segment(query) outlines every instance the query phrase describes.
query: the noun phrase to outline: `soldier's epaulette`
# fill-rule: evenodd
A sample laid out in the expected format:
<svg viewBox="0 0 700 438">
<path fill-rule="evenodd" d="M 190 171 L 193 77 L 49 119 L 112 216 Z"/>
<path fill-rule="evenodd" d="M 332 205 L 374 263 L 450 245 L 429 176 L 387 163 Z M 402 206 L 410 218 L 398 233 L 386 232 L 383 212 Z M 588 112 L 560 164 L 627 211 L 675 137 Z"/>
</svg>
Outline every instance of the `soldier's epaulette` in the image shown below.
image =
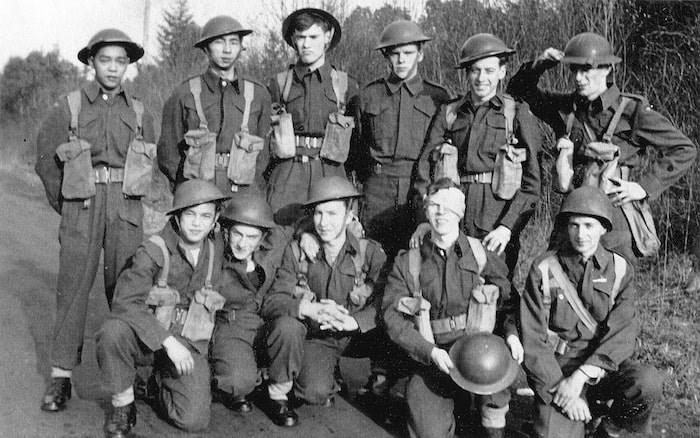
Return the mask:
<svg viewBox="0 0 700 438">
<path fill-rule="evenodd" d="M 369 82 L 362 87 L 362 90 L 368 89 L 370 87 L 374 85 L 383 85 L 384 83 L 385 78 L 381 77 L 379 77 Z"/>
<path fill-rule="evenodd" d="M 448 89 L 444 86 L 441 84 L 424 78 L 423 80 L 425 84 L 439 89 L 445 91 L 449 96 L 450 94 L 450 93 Z"/>
<path fill-rule="evenodd" d="M 253 77 L 248 74 L 240 74 L 240 78 L 244 80 L 246 80 L 260 86 L 264 88 L 268 88 L 262 82 L 256 78 Z"/>
</svg>

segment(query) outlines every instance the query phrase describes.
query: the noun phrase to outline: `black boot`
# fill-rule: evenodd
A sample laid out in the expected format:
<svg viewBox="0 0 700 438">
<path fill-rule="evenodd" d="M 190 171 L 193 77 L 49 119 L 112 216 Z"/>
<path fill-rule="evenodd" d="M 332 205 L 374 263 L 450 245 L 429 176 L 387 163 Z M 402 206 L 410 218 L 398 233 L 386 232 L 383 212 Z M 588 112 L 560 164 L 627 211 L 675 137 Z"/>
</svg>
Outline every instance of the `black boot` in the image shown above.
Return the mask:
<svg viewBox="0 0 700 438">
<path fill-rule="evenodd" d="M 136 425 L 136 407 L 134 402 L 122 407 L 114 407 L 108 419 L 105 429 L 105 436 L 108 438 L 126 438 L 131 430 Z"/>
<path fill-rule="evenodd" d="M 71 391 L 72 387 L 70 378 L 59 378 L 52 378 L 43 398 L 41 406 L 42 411 L 57 412 L 65 409 L 67 400 L 71 398 Z"/>
<path fill-rule="evenodd" d="M 505 428 L 498 428 L 484 427 L 485 435 L 483 435 L 487 438 L 505 438 Z"/>
<path fill-rule="evenodd" d="M 298 422 L 298 415 L 287 400 L 269 400 L 268 403 L 269 407 L 268 410 L 268 414 L 274 424 L 284 427 L 294 427 Z"/>
<path fill-rule="evenodd" d="M 227 408 L 239 413 L 248 413 L 252 411 L 252 405 L 245 396 L 231 396 L 228 400 L 223 403 Z"/>
</svg>

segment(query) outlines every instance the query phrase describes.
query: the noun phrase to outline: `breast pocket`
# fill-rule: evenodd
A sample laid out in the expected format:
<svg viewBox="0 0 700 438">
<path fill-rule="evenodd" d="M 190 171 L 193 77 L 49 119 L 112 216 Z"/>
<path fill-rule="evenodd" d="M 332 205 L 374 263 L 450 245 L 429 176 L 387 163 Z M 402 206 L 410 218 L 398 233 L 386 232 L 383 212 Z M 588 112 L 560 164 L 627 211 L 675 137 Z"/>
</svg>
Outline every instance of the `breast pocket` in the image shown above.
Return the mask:
<svg viewBox="0 0 700 438">
<path fill-rule="evenodd" d="M 579 319 L 560 288 L 552 287 L 551 289 L 551 298 L 552 300 L 550 314 L 550 326 L 558 332 L 563 331 L 567 332 L 573 330 L 578 322 Z"/>
<path fill-rule="evenodd" d="M 414 141 L 422 143 L 425 139 L 432 119 L 435 114 L 436 110 L 435 106 L 430 98 L 426 98 L 426 100 L 417 100 L 414 106 L 415 110 L 413 114 L 413 119 L 411 122 L 412 137 Z"/>
<path fill-rule="evenodd" d="M 499 148 L 506 143 L 505 117 L 501 114 L 492 112 L 487 115 L 486 119 L 487 131 L 484 144 L 482 144 L 482 148 L 487 148 L 487 153 L 488 157 L 495 160 Z"/>
</svg>

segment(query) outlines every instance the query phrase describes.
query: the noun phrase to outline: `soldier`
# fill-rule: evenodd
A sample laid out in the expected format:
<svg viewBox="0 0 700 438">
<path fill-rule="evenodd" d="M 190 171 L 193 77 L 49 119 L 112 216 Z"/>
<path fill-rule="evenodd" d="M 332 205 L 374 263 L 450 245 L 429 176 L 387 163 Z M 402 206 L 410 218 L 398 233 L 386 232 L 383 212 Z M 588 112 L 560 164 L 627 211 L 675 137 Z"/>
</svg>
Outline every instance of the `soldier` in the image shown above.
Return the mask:
<svg viewBox="0 0 700 438">
<path fill-rule="evenodd" d="M 411 437 L 453 437 L 455 432 L 454 401 L 461 391 L 449 378 L 457 370 L 448 350 L 465 334 L 481 332 L 494 332 L 505 339 L 513 359 L 522 361 L 523 351 L 518 336 L 516 321 L 518 295 L 511 292 L 511 285 L 506 277 L 507 269 L 503 260 L 491 251 L 486 251 L 479 240 L 465 235 L 460 229 L 460 223 L 465 213 L 465 196 L 458 185 L 444 177 L 428 186 L 427 196 L 423 204 L 430 228 L 429 238 L 424 238 L 420 247 L 400 252 L 388 277 L 382 305 L 382 313 L 390 338 L 409 354 L 415 362 L 414 372 L 405 388 L 409 411 L 408 429 Z M 478 394 L 477 403 L 481 410 L 482 436 L 503 438 L 510 393 L 505 384 L 499 388 L 469 387 L 470 391 Z M 481 375 L 478 379 L 483 383 L 492 376 Z"/>
<path fill-rule="evenodd" d="M 221 284 L 217 289 L 228 299 L 225 308 L 218 315 L 212 345 L 212 366 L 217 394 L 228 407 L 238 412 L 246 413 L 252 411 L 252 406 L 246 398 L 254 389 L 259 378 L 256 353 L 264 349 L 264 336 L 263 321 L 259 315 L 263 299 L 273 282 L 291 233 L 275 224 L 271 208 L 264 199 L 256 195 L 244 195 L 233 198 L 220 218 L 224 239 L 228 244 L 225 249 Z"/>
<path fill-rule="evenodd" d="M 357 109 L 357 127 L 351 152 L 355 159 L 347 165 L 349 170 L 355 170 L 363 184 L 364 200 L 361 212 L 361 221 L 369 237 L 381 243 L 391 261 L 399 250 L 407 247 L 409 238 L 415 227 L 413 211 L 409 202 L 412 170 L 421 152 L 432 120 L 439 107 L 449 99 L 447 91 L 441 86 L 424 79 L 418 71 L 419 65 L 423 58 L 422 44 L 433 39 L 424 34 L 417 24 L 402 19 L 391 23 L 384 29 L 375 50 L 380 50 L 387 62 L 389 69 L 387 76 L 371 82 L 359 94 Z"/>
<path fill-rule="evenodd" d="M 345 177 L 333 176 L 319 179 L 312 187 L 305 207 L 313 211 L 313 221 L 316 237 L 321 243 L 321 251 L 312 263 L 301 256 L 296 241 L 287 246 L 273 286 L 263 305 L 263 316 L 272 323 L 267 341 L 271 364 L 269 370 L 270 381 L 268 390 L 272 405 L 271 417 L 277 425 L 292 426 L 297 423 L 297 415 L 288 403 L 288 393 L 294 389 L 294 396 L 307 403 L 331 406 L 338 386 L 334 375 L 340 356 L 358 347 L 367 332 L 375 327 L 378 303 L 376 299 L 380 272 L 387 259 L 379 244 L 369 239 L 359 239 L 347 229 L 353 218 L 352 204 L 359 194 Z"/>
<path fill-rule="evenodd" d="M 516 52 L 492 34 L 478 34 L 469 38 L 462 46 L 458 68 L 466 69 L 469 89 L 465 95 L 443 106 L 437 116 L 430 132 L 427 146 L 421 156 L 415 183 L 418 193 L 424 194 L 427 184 L 440 176 L 440 167 L 449 154 L 456 159 L 456 169 L 452 169 L 454 180 L 459 180 L 466 195 L 466 211 L 463 223 L 465 234 L 481 239 L 488 250 L 505 256 L 510 280 L 516 265 L 520 246 L 519 235 L 529 219 L 540 196 L 540 172 L 538 159 L 541 137 L 534 117 L 526 104 L 514 101 L 512 97 L 499 91 L 499 86 L 506 74 L 506 58 Z M 423 224 L 422 231 L 429 227 Z"/>
<path fill-rule="evenodd" d="M 49 203 L 61 216 L 59 239 L 61 245 L 57 286 L 57 310 L 50 357 L 51 379 L 41 405 L 43 411 L 62 411 L 71 395 L 71 371 L 80 363 L 89 294 L 100 262 L 100 253 L 104 248 L 104 277 L 105 295 L 110 306 L 118 274 L 143 239 L 141 196 L 148 194 L 156 146 L 153 119 L 144 106 L 122 87 L 121 82 L 128 65 L 144 56 L 144 49 L 117 28 L 98 31 L 78 54 L 78 60 L 94 69 L 95 79 L 80 89 L 59 98 L 38 132 L 36 171 L 44 185 Z"/>
<path fill-rule="evenodd" d="M 340 23 L 327 11 L 305 7 L 290 14 L 283 22 L 282 33 L 285 40 L 297 53 L 297 62 L 271 79 L 268 87 L 274 103 L 273 122 L 274 137 L 271 142 L 273 155 L 270 165 L 268 185 L 268 200 L 273 207 L 276 222 L 286 226 L 292 223 L 303 213 L 302 204 L 306 202 L 309 190 L 322 176 L 346 176 L 343 164 L 347 158 L 354 121 L 351 117 L 344 115 L 348 101 L 359 92 L 356 81 L 326 62 L 326 53 L 337 45 L 341 37 Z"/>
<path fill-rule="evenodd" d="M 604 248 L 600 243 L 604 235 L 614 229 L 613 207 L 604 192 L 594 187 L 582 187 L 573 191 L 565 200 L 557 217 L 567 230 L 568 238 L 566 242 L 536 259 L 529 273 L 520 306 L 521 334 L 525 353 L 524 364 L 530 386 L 534 389 L 537 414 L 530 436 L 540 438 L 575 438 L 584 436 L 584 421 L 596 426 L 595 417 L 604 417 L 596 430 L 589 435 L 596 438 L 617 437 L 622 429 L 641 431 L 648 427 L 652 407 L 661 398 L 662 378 L 653 367 L 640 364 L 631 360 L 639 327 L 635 306 L 634 272 L 631 264 L 618 254 Z"/>
<path fill-rule="evenodd" d="M 236 67 L 236 61 L 243 50 L 243 37 L 253 32 L 243 27 L 237 20 L 228 16 L 217 16 L 208 21 L 202 29 L 201 35 L 195 46 L 206 54 L 209 64 L 207 71 L 184 82 L 177 87 L 164 106 L 161 135 L 158 145 L 158 155 L 160 167 L 173 184 L 178 184 L 187 179 L 198 178 L 213 180 L 224 193 L 263 193 L 265 183 L 263 174 L 269 160 L 269 151 L 264 140 L 269 131 L 270 97 L 266 87 L 255 79 L 241 73 Z"/>
<path fill-rule="evenodd" d="M 608 193 L 615 207 L 612 218 L 613 230 L 603 236 L 602 245 L 623 255 L 634 264 L 638 255 L 649 255 L 656 252 L 658 241 L 655 235 L 653 220 L 645 200 L 653 200 L 677 181 L 694 163 L 697 153 L 696 146 L 664 117 L 651 108 L 646 98 L 621 92 L 616 85 L 608 82 L 614 66 L 622 60 L 613 54 L 613 48 L 604 37 L 593 33 L 580 33 L 568 41 L 563 52 L 554 48 L 548 48 L 534 61 L 524 64 L 510 82 L 508 92 L 529 102 L 534 113 L 551 126 L 559 138 L 556 182 L 560 190 L 565 192 L 578 185 L 596 185 Z M 540 75 L 561 62 L 570 65 L 576 91 L 568 94 L 543 91 L 537 87 Z M 648 147 L 655 149 L 655 160 L 649 171 L 640 177 L 638 182 L 628 180 L 630 171 L 640 163 L 640 156 Z M 551 243 L 555 245 L 565 240 L 565 231 L 556 229 Z"/>
<path fill-rule="evenodd" d="M 211 398 L 210 385 L 210 369 L 207 357 L 209 341 L 214 323 L 214 311 L 223 307 L 224 298 L 211 287 L 220 281 L 222 242 L 209 237 L 214 229 L 223 202 L 228 199 L 211 181 L 193 180 L 181 184 L 175 192 L 170 222 L 159 235 L 153 236 L 139 247 L 128 266 L 119 277 L 111 315 L 97 334 L 97 358 L 107 388 L 110 392 L 113 409 L 108 416 L 105 431 L 107 437 L 125 438 L 136 423 L 136 410 L 133 384 L 137 366 L 153 366 L 158 393 L 157 398 L 160 409 L 175 426 L 188 431 L 205 429 L 209 423 Z"/>
</svg>

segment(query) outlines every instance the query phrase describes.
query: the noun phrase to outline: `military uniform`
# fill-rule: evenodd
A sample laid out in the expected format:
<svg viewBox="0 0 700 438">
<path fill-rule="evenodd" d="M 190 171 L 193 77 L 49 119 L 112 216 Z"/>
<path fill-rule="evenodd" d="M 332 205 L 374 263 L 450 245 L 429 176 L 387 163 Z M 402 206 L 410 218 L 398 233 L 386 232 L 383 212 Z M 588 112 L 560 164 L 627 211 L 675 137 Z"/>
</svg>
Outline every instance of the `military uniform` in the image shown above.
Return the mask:
<svg viewBox="0 0 700 438">
<path fill-rule="evenodd" d="M 178 427 L 187 430 L 201 430 L 209 424 L 211 399 L 210 382 L 210 369 L 208 359 L 209 341 L 193 342 L 181 336 L 184 320 L 178 319 L 167 331 L 158 321 L 145 303 L 151 288 L 156 283 L 164 264 L 163 252 L 157 244 L 149 240 L 143 243 L 134 254 L 132 261 L 119 278 L 111 315 L 97 334 L 97 356 L 106 387 L 112 394 L 120 393 L 133 385 L 137 366 L 153 365 L 160 389 L 158 397 L 168 418 Z M 170 258 L 168 285 L 179 292 L 180 300 L 176 311 L 187 310 L 196 291 L 204 287 L 209 263 L 208 238 L 203 241 L 197 263 L 193 266 L 179 242 L 179 236 L 169 223 L 160 234 L 165 242 Z M 194 367 L 190 375 L 179 375 L 163 348 L 163 341 L 171 335 L 189 350 L 194 360 Z M 214 241 L 215 246 L 212 276 L 212 284 L 220 283 L 223 246 L 221 239 Z"/>
<path fill-rule="evenodd" d="M 454 435 L 455 423 L 453 414 L 455 397 L 462 391 L 449 377 L 432 364 L 431 353 L 436 346 L 446 350 L 465 333 L 464 328 L 453 328 L 451 332 L 435 334 L 435 344 L 425 340 L 414 326 L 414 321 L 399 310 L 399 302 L 402 298 L 413 296 L 415 288 L 409 266 L 409 252 L 403 251 L 397 257 L 386 284 L 382 307 L 383 316 L 390 338 L 409 354 L 416 363 L 415 370 L 408 383 L 406 395 L 410 413 L 408 426 L 411 437 L 449 437 Z M 430 302 L 430 318 L 432 322 L 452 317 L 459 319 L 460 315 L 465 316 L 469 309 L 471 291 L 481 281 L 478 264 L 465 235 L 462 232 L 449 250 L 440 249 L 428 238 L 424 239 L 419 251 L 422 261 L 419 279 L 422 297 Z M 505 275 L 506 269 L 504 262 L 492 253 L 486 252 L 486 263 L 482 275 L 486 282 L 498 286 L 500 294 L 498 304 L 498 322 L 495 332 L 505 338 L 511 335 L 517 336 L 516 316 L 517 296 L 511 295 L 511 286 Z M 477 396 L 480 405 L 507 411 L 510 393 L 507 389 L 488 396 Z"/>
<path fill-rule="evenodd" d="M 203 111 L 209 130 L 217 135 L 216 144 L 215 182 L 223 193 L 232 193 L 232 184 L 227 175 L 228 164 L 235 134 L 240 131 L 245 107 L 244 88 L 243 82 L 248 81 L 254 85 L 254 98 L 250 105 L 250 112 L 247 126 L 250 134 L 265 138 L 270 128 L 270 97 L 266 88 L 256 80 L 246 75 L 239 75 L 232 81 L 222 78 L 209 69 L 199 77 L 201 81 L 201 92 L 200 97 Z M 158 158 L 161 169 L 175 185 L 184 182 L 183 169 L 187 147 L 183 137 L 187 131 L 199 128 L 201 122 L 197 114 L 194 97 L 186 80 L 177 87 L 164 106 L 161 136 L 158 145 Z M 263 193 L 265 184 L 263 175 L 269 161 L 269 149 L 266 145 L 259 153 L 256 160 L 254 183 L 248 186 L 236 186 L 236 193 Z"/>
<path fill-rule="evenodd" d="M 625 166 L 632 169 L 640 165 L 640 155 L 649 147 L 655 149 L 655 159 L 649 171 L 640 177 L 638 183 L 646 192 L 650 201 L 658 198 L 661 193 L 677 182 L 696 160 L 697 148 L 690 140 L 671 124 L 669 120 L 651 108 L 647 100 L 639 96 L 629 96 L 633 99 L 626 107 L 616 128 L 612 142 L 620 147 L 619 166 Z M 558 136 L 565 136 L 568 116 L 573 112 L 574 118 L 570 138 L 574 144 L 574 168 L 590 160 L 583 155 L 583 146 L 590 141 L 597 141 L 603 136 L 621 100 L 622 94 L 617 86 L 613 84 L 592 102 L 574 93 L 567 94 L 543 91 L 537 87 L 539 78 L 549 66 L 545 65 L 533 69 L 533 62 L 524 64 L 509 83 L 508 92 L 528 102 L 534 114 L 550 125 Z M 603 245 L 620 253 L 634 263 L 638 254 L 633 249 L 632 235 L 621 208 L 616 208 L 613 219 L 613 231 L 603 237 Z M 591 140 L 585 133 L 584 123 L 589 126 L 596 138 Z"/>
<path fill-rule="evenodd" d="M 525 353 L 524 364 L 530 386 L 534 389 L 537 412 L 534 427 L 538 437 L 583 437 L 584 423 L 571 421 L 552 404 L 554 395 L 548 391 L 563 378 L 570 375 L 582 364 L 593 365 L 606 371 L 606 375 L 596 384 L 585 385 L 584 392 L 593 416 L 607 415 L 615 426 L 638 432 L 645 428 L 653 406 L 661 397 L 662 379 L 653 367 L 641 365 L 631 360 L 639 325 L 635 307 L 634 271 L 629 263 L 613 303 L 611 296 L 616 274 L 612 252 L 599 245 L 594 254 L 586 261 L 568 245 L 554 252 L 547 252 L 533 263 L 521 300 L 520 311 L 521 334 Z M 551 307 L 548 314 L 544 300 L 542 272 L 538 267 L 542 261 L 554 254 L 568 278 L 576 288 L 579 297 L 598 325 L 597 333 L 591 333 L 558 287 L 550 287 Z M 547 329 L 553 330 L 567 346 L 563 354 L 555 353 L 547 334 Z M 614 400 L 609 409 L 605 403 L 609 400 Z"/>
<path fill-rule="evenodd" d="M 270 162 L 267 192 L 267 198 L 275 213 L 275 221 L 283 225 L 291 225 L 301 214 L 301 204 L 306 202 L 309 189 L 314 182 L 325 176 L 347 176 L 343 165 L 320 157 L 320 149 L 329 115 L 338 111 L 338 104 L 331 77 L 332 66 L 327 62 L 313 72 L 303 65 L 290 66 L 292 74 L 290 91 L 285 103 L 282 96 L 283 92 L 274 76 L 270 81 L 268 87 L 273 103 L 282 104 L 291 115 L 297 147 L 295 157 L 283 160 L 272 157 Z M 344 102 L 349 102 L 358 92 L 358 83 L 353 79 L 348 77 L 348 86 Z"/>
<path fill-rule="evenodd" d="M 218 313 L 212 343 L 212 368 L 218 388 L 233 396 L 244 397 L 253 391 L 259 379 L 257 354 L 264 349 L 264 331 L 263 321 L 259 314 L 263 299 L 273 283 L 276 271 L 281 263 L 285 247 L 291 237 L 291 230 L 280 228 L 270 229 L 257 250 L 253 253 L 254 271 L 247 273 L 245 261 L 235 260 L 227 248 L 222 273 L 222 280 L 217 289 L 226 299 L 227 303 L 224 309 Z"/>
<path fill-rule="evenodd" d="M 475 107 L 468 98 L 457 99 L 456 118 L 450 128 L 447 122 L 447 105 L 441 108 L 431 129 L 426 147 L 421 155 L 415 184 L 418 193 L 423 194 L 433 175 L 435 163 L 433 151 L 449 138 L 458 150 L 458 169 L 466 199 L 466 212 L 462 226 L 467 235 L 482 239 L 501 224 L 511 230 L 511 238 L 505 250 L 505 258 L 511 276 L 517 262 L 519 247 L 519 234 L 533 212 L 540 195 L 540 173 L 538 155 L 540 150 L 541 136 L 534 117 L 526 104 L 516 102 L 516 111 L 514 121 L 514 135 L 518 141 L 515 147 L 526 149 L 526 159 L 522 164 L 522 185 L 511 200 L 502 200 L 493 193 L 490 182 L 478 182 L 473 179 L 481 175 L 492 175 L 499 148 L 506 143 L 506 120 L 504 114 L 504 95 L 498 94 L 484 104 Z"/>
<path fill-rule="evenodd" d="M 56 150 L 59 145 L 68 141 L 71 116 L 67 99 L 61 98 L 52 109 L 38 132 L 36 170 L 44 185 L 49 203 L 61 216 L 59 239 L 61 244 L 57 290 L 57 309 L 51 357 L 51 366 L 72 370 L 80 363 L 88 300 L 100 261 L 100 253 L 104 248 L 104 282 L 107 301 L 111 303 L 118 274 L 143 239 L 142 217 L 143 213 L 140 198 L 123 195 L 122 184 L 126 157 L 130 142 L 136 138 L 138 129 L 133 97 L 122 88 L 113 96 L 103 90 L 98 82 L 93 81 L 80 89 L 81 108 L 78 119 L 77 137 L 91 144 L 90 155 L 97 182 L 95 196 L 87 199 L 64 199 L 61 193 L 63 177 L 63 166 L 56 157 Z M 147 110 L 142 117 L 142 134 L 146 142 L 155 143 L 154 121 Z"/>
<path fill-rule="evenodd" d="M 390 258 L 394 257 L 400 248 L 405 248 L 415 225 L 410 193 L 412 172 L 422 150 L 431 123 L 439 107 L 450 98 L 447 92 L 443 87 L 423 79 L 419 73 L 404 82 L 392 75 L 371 82 L 359 94 L 356 112 L 357 122 L 353 145 L 351 149 L 352 159 L 348 164 L 348 170 L 356 170 L 363 184 L 364 200 L 361 212 L 361 221 L 368 237 L 375 239 L 381 243 Z"/>
<path fill-rule="evenodd" d="M 379 304 L 376 300 L 380 272 L 386 261 L 386 256 L 377 242 L 369 240 L 365 254 L 366 281 L 375 285 L 375 293 L 361 306 L 353 304 L 349 296 L 355 284 L 356 268 L 352 258 L 360 249 L 360 241 L 351 233 L 346 231 L 346 240 L 333 265 L 329 265 L 322 249 L 318 254 L 314 263 L 309 263 L 307 276 L 309 289 L 315 294 L 316 300 L 330 299 L 347 308 L 360 327 L 358 332 L 335 332 L 319 329 L 318 325 L 308 320 L 299 320 L 299 306 L 301 299 L 293 296 L 300 268 L 291 245 L 286 248 L 281 266 L 271 290 L 264 301 L 262 313 L 264 318 L 272 322 L 267 342 L 271 361 L 269 371 L 270 379 L 274 382 L 294 382 L 296 397 L 312 404 L 322 404 L 338 390 L 333 374 L 341 355 L 364 334 L 376 326 L 377 309 Z"/>
</svg>

